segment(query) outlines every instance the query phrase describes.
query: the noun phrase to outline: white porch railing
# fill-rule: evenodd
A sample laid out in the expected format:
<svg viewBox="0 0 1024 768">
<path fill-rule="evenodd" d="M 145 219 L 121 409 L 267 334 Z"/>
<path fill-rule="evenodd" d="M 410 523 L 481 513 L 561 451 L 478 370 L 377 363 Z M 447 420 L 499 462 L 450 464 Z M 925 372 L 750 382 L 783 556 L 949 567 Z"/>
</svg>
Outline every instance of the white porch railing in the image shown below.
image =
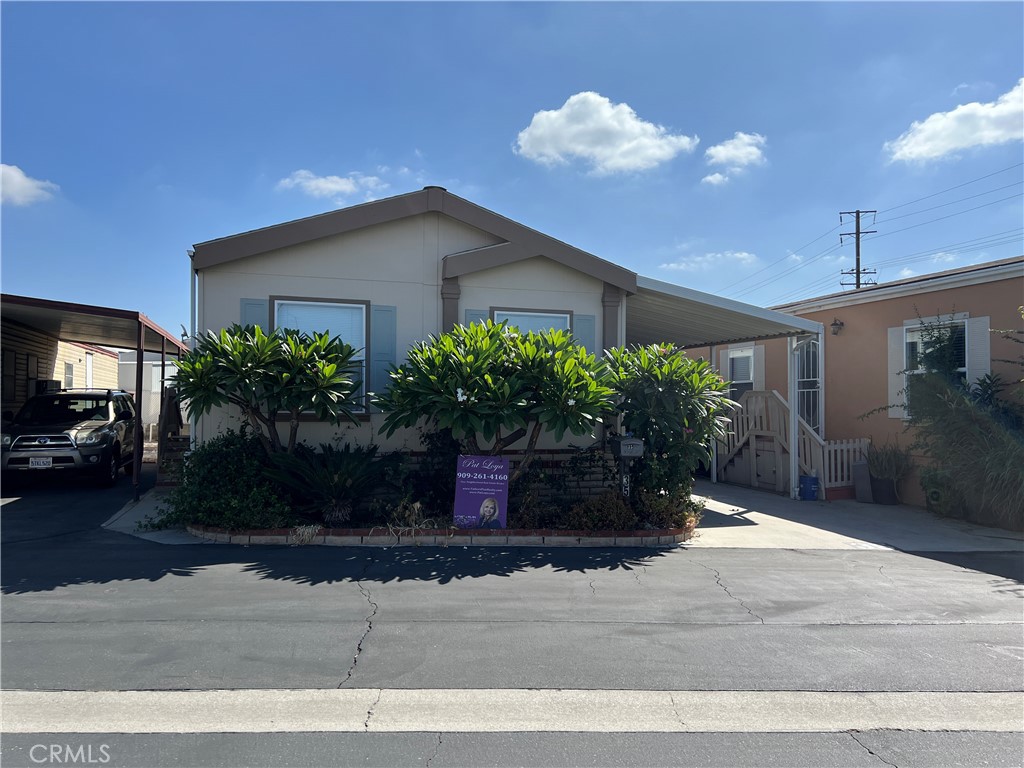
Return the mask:
<svg viewBox="0 0 1024 768">
<path fill-rule="evenodd" d="M 827 441 L 825 447 L 825 463 L 824 488 L 850 487 L 854 485 L 852 466 L 854 462 L 866 460 L 868 447 L 871 441 L 867 438 L 859 438 L 835 441 Z"/>
<path fill-rule="evenodd" d="M 789 417 L 789 404 L 776 390 L 764 391 L 752 390 L 743 394 L 733 415 L 733 429 L 719 445 L 718 466 L 720 473 L 745 447 L 755 448 L 758 438 L 770 438 L 776 441 L 781 449 L 788 454 L 790 450 Z M 799 467 L 802 474 L 824 478 L 824 442 L 803 419 L 798 417 L 798 432 L 796 444 Z"/>
<path fill-rule="evenodd" d="M 732 418 L 733 428 L 718 445 L 718 470 L 721 477 L 730 462 L 746 448 L 750 448 L 750 456 L 755 456 L 760 441 L 762 448 L 765 440 L 776 442 L 779 458 L 790 453 L 789 418 L 789 405 L 777 391 L 754 391 L 743 393 Z M 800 474 L 818 476 L 821 497 L 828 488 L 848 487 L 853 485 L 852 464 L 866 457 L 869 439 L 854 439 L 825 442 L 802 418 L 797 417 L 798 431 L 796 445 Z M 788 475 L 777 474 L 777 490 L 781 491 Z M 751 461 L 751 485 L 756 485 L 756 465 Z"/>
</svg>

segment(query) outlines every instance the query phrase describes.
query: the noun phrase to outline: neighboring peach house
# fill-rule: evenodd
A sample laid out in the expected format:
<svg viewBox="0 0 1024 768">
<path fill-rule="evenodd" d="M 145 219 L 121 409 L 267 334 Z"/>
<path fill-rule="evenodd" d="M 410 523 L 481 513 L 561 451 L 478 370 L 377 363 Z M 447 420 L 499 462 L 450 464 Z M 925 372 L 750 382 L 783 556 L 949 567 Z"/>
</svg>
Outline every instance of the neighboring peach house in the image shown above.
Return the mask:
<svg viewBox="0 0 1024 768">
<path fill-rule="evenodd" d="M 911 443 L 913 436 L 907 433 L 903 402 L 904 372 L 913 367 L 923 322 L 950 323 L 962 330 L 961 370 L 969 383 L 988 373 L 999 374 L 1008 386 L 1020 380 L 1019 364 L 1004 361 L 1021 360 L 1021 346 L 1003 337 L 1006 330 L 1021 329 L 1020 307 L 1024 302 L 1024 257 L 1015 257 L 790 303 L 772 308 L 821 324 L 825 328 L 823 349 L 812 341 L 803 346 L 798 355 L 799 415 L 830 446 L 848 445 L 856 454 L 858 441 Z M 785 392 L 787 384 L 787 356 L 784 344 L 776 340 L 762 343 L 733 344 L 720 351 L 719 366 L 725 376 L 732 379 L 738 394 L 744 390 Z M 916 473 L 903 484 L 902 497 L 908 503 L 924 506 L 924 497 Z M 833 483 L 849 492 L 847 481 Z M 838 487 L 829 496 L 845 495 Z M 918 466 L 924 457 L 916 456 Z"/>
<path fill-rule="evenodd" d="M 192 336 L 236 323 L 330 331 L 361 350 L 368 392 L 387 387 L 389 370 L 402 362 L 410 345 L 461 324 L 486 319 L 507 320 L 524 329 L 566 328 L 581 344 L 600 355 L 603 349 L 623 344 L 673 343 L 686 349 L 779 339 L 817 338 L 825 331 L 819 322 L 735 302 L 645 277 L 524 226 L 435 186 L 423 190 L 194 245 L 192 253 Z M 400 432 L 388 441 L 377 433 L 383 418 L 369 409 L 358 426 L 349 428 L 345 438 L 360 443 L 376 442 L 387 448 L 418 447 L 416 432 Z M 221 411 L 199 420 L 193 434 L 202 441 L 235 422 L 232 412 Z M 303 427 L 302 438 L 312 444 L 332 439 L 339 428 L 313 423 Z M 800 468 L 791 460 L 789 477 L 795 478 Z"/>
</svg>

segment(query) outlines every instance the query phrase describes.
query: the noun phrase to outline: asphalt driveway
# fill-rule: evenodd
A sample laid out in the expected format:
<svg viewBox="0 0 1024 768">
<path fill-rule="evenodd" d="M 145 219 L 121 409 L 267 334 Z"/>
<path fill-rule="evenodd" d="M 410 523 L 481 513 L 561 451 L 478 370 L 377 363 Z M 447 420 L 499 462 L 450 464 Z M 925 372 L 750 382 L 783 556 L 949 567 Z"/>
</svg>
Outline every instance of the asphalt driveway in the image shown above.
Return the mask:
<svg viewBox="0 0 1024 768">
<path fill-rule="evenodd" d="M 1019 538 L 989 529 L 967 530 L 913 510 L 888 512 L 899 524 L 880 537 L 855 532 L 857 510 L 814 503 L 754 504 L 731 488 L 715 487 L 705 531 L 693 546 L 669 549 L 248 547 L 205 544 L 168 546 L 99 527 L 131 499 L 131 486 L 125 480 L 111 492 L 62 486 L 29 488 L 2 507 L 2 688 L 23 691 L 236 691 L 245 696 L 284 690 L 421 691 L 465 690 L 634 692 L 641 691 L 746 692 L 750 695 L 943 693 L 953 696 L 1003 695 L 1024 692 L 1024 651 L 1021 640 L 1022 560 Z M 825 732 L 794 741 L 763 735 L 757 742 L 695 734 L 685 744 L 666 735 L 640 745 L 623 735 L 604 760 L 668 765 L 686 754 L 702 765 L 690 750 L 701 743 L 741 765 L 858 764 L 910 755 L 909 765 L 937 764 L 955 754 L 1012 766 L 1019 757 L 1019 738 L 996 733 L 939 734 L 924 730 L 874 731 L 841 743 Z M 504 741 L 445 734 L 448 745 L 461 743 L 479 764 L 520 764 L 547 744 L 549 765 L 563 764 L 574 736 L 505 734 Z M 293 745 L 293 764 L 315 765 L 331 743 L 375 764 L 368 742 L 268 742 L 269 755 Z M 451 756 L 431 733 L 391 760 L 398 764 Z M 759 526 L 762 534 L 745 547 L 713 540 L 721 534 L 752 536 Z M 235 741 L 210 742 L 205 755 L 229 755 Z M 779 535 L 788 528 L 794 535 L 765 547 L 769 528 Z M 136 737 L 120 742 L 125 754 L 141 755 Z"/>
</svg>

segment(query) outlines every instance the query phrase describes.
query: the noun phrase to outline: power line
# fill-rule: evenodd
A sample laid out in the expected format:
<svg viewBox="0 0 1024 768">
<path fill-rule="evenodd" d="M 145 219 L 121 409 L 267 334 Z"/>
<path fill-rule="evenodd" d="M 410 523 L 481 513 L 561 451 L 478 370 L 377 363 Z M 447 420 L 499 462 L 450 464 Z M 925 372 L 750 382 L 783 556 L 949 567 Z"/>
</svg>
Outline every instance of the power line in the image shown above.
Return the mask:
<svg viewBox="0 0 1024 768">
<path fill-rule="evenodd" d="M 885 218 L 876 221 L 879 223 L 885 223 L 903 218 L 917 215 L 926 212 L 951 205 L 968 200 L 984 196 L 988 194 L 1024 184 L 1024 181 L 1014 182 L 1014 183 L 973 195 L 913 212 L 893 217 Z"/>
<path fill-rule="evenodd" d="M 723 292 L 726 288 L 731 287 L 735 288 L 738 285 L 754 277 L 759 274 L 768 270 L 788 259 L 793 255 L 797 255 L 799 251 L 813 244 L 826 237 L 840 228 L 843 224 L 840 224 L 805 244 L 799 248 L 791 251 L 787 255 L 756 271 L 739 280 L 731 282 L 729 286 L 724 286 L 716 291 Z"/>
<path fill-rule="evenodd" d="M 1024 196 L 1024 193 L 1018 193 L 1007 197 L 947 215 L 933 219 L 879 235 L 872 238 L 865 239 L 871 241 L 898 233 L 946 219 L 1003 202 Z"/>
<path fill-rule="evenodd" d="M 932 194 L 879 211 L 884 213 L 916 203 L 945 193 L 977 182 L 1022 166 L 1024 162 L 1013 165 L 980 177 Z"/>
<path fill-rule="evenodd" d="M 878 262 L 878 267 L 902 266 L 923 261 L 952 249 L 956 250 L 957 255 L 968 253 L 999 245 L 1020 241 L 1024 228 L 992 233 L 967 240 L 934 247 L 930 249 L 909 254 Z M 823 287 L 835 279 L 835 275 L 828 275 L 813 281 L 802 284 L 799 288 L 778 294 L 765 304 L 770 306 L 785 303 L 789 300 L 812 292 L 819 287 Z"/>
</svg>

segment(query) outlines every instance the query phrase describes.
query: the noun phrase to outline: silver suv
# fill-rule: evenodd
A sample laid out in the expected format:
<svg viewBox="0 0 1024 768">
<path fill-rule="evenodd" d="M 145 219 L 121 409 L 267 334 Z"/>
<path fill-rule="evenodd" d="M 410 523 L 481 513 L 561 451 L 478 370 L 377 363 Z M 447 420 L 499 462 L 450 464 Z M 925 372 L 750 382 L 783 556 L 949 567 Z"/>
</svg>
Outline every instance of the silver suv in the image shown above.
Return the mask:
<svg viewBox="0 0 1024 768">
<path fill-rule="evenodd" d="M 14 479 L 15 473 L 53 470 L 79 470 L 88 472 L 105 485 L 114 485 L 121 467 L 130 475 L 132 467 L 136 413 L 132 395 L 120 390 L 75 389 L 34 396 L 28 400 L 15 416 L 6 411 L 3 415 L 5 420 L 0 443 L 4 481 Z"/>
</svg>

